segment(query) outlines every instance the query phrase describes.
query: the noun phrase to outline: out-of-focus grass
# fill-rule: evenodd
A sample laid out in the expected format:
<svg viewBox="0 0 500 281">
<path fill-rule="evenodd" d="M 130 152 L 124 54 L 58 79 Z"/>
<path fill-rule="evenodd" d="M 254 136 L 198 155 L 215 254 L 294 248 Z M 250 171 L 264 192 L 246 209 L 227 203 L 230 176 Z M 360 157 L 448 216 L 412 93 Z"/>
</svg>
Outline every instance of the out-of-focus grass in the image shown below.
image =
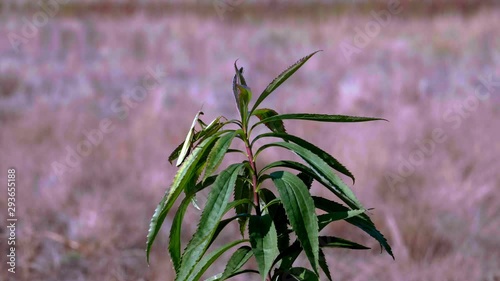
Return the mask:
<svg viewBox="0 0 500 281">
<path fill-rule="evenodd" d="M 324 49 L 269 100 L 282 112 L 320 112 L 384 117 L 391 122 L 346 125 L 295 123 L 287 128 L 319 145 L 345 163 L 358 178 L 353 189 L 367 207 L 377 207 L 370 213 L 394 247 L 396 261 L 380 254 L 375 243 L 349 226 L 341 223 L 328 228 L 328 233 L 349 238 L 373 247 L 373 251 L 363 252 L 328 250 L 327 255 L 336 280 L 499 280 L 500 245 L 499 230 L 500 181 L 498 160 L 500 153 L 498 125 L 500 88 L 492 86 L 489 100 L 478 102 L 476 109 L 460 110 L 483 76 L 500 77 L 499 9 L 480 10 L 468 16 L 450 13 L 428 17 L 410 17 L 411 10 L 407 8 L 348 62 L 339 47 L 343 41 L 353 39 L 355 26 L 363 28 L 372 18 L 368 14 L 261 19 L 250 17 L 231 20 L 232 15 L 245 15 L 245 10 L 236 8 L 222 21 L 213 10 L 211 18 L 186 13 L 152 18 L 141 12 L 118 18 L 92 14 L 53 18 L 16 54 L 7 40 L 0 41 L 0 156 L 0 174 L 4 183 L 6 168 L 14 166 L 18 171 L 18 280 L 174 280 L 166 248 L 168 221 L 152 255 L 152 266 L 146 266 L 144 246 L 150 216 L 172 178 L 175 168 L 167 163 L 168 153 L 182 140 L 194 114 L 202 105 L 208 120 L 219 113 L 235 117 L 231 86 L 232 63 L 238 57 L 256 94 L 283 68 L 299 57 L 317 49 Z M 53 161 L 64 161 L 67 146 L 74 148 L 85 138 L 85 132 L 97 128 L 104 118 L 111 120 L 114 128 L 81 162 L 58 179 L 51 168 Z M 166 75 L 122 121 L 110 105 L 140 83 L 148 68 L 163 67 Z M 388 174 L 397 173 L 403 162 L 419 149 L 415 141 L 427 141 L 435 128 L 441 128 L 447 137 L 398 185 L 392 186 L 385 180 Z M 23 25 L 19 14 L 1 18 L 1 34 L 19 31 Z M 194 229 L 199 213 L 192 207 L 186 220 L 185 242 Z M 260 160 L 259 165 L 272 160 L 281 151 L 275 151 Z M 5 193 L 1 193 L 0 206 L 6 206 Z M 0 220 L 5 221 L 6 212 L 0 212 Z M 1 254 L 0 261 L 4 265 L 7 257 Z M 450 113 L 461 124 L 449 120 Z"/>
</svg>

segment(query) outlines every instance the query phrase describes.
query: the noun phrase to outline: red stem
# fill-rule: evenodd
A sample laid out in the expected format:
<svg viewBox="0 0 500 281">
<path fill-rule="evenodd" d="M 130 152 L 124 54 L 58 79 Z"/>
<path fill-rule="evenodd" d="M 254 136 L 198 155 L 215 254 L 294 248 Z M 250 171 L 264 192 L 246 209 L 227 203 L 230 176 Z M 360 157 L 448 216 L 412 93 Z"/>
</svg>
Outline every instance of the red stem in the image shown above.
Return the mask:
<svg viewBox="0 0 500 281">
<path fill-rule="evenodd" d="M 257 191 L 257 184 L 258 186 L 257 179 L 257 172 L 256 165 L 254 159 L 253 153 L 249 144 L 247 140 L 245 143 L 248 157 L 251 169 L 252 169 L 252 181 L 254 196 L 254 200 L 256 204 L 256 212 L 259 217 L 261 214 L 260 206 L 259 201 L 259 197 Z"/>
</svg>

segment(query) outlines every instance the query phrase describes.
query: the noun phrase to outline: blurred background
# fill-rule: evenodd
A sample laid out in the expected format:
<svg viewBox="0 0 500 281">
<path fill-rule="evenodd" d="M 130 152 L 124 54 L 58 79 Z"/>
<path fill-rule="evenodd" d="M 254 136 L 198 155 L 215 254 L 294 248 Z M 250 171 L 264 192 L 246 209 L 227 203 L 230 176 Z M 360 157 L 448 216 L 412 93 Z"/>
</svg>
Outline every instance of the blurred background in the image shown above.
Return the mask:
<svg viewBox="0 0 500 281">
<path fill-rule="evenodd" d="M 245 68 L 245 75 L 256 97 L 275 76 L 298 59 L 318 49 L 323 49 L 265 102 L 266 107 L 276 108 L 280 113 L 303 112 L 384 117 L 391 122 L 348 124 L 319 124 L 296 121 L 285 122 L 288 130 L 319 145 L 346 165 L 357 178 L 353 190 L 370 211 L 373 220 L 392 245 L 396 260 L 381 252 L 377 242 L 343 222 L 331 225 L 324 233 L 344 237 L 372 247 L 369 251 L 328 250 L 326 254 L 335 280 L 461 280 L 500 281 L 500 121 L 500 6 L 498 1 L 447 0 L 425 1 L 285 1 L 213 0 L 207 1 L 127 0 L 105 1 L 77 0 L 9 1 L 0 3 L 0 180 L 6 186 L 7 168 L 17 168 L 17 274 L 7 273 L 7 228 L 2 228 L 1 280 L 174 280 L 167 249 L 169 216 L 153 249 L 151 266 L 147 267 L 144 250 L 150 217 L 177 170 L 166 161 L 170 152 L 183 140 L 196 112 L 203 107 L 206 122 L 221 114 L 231 118 L 238 117 L 231 89 L 234 61 Z M 201 212 L 191 207 L 186 218 L 184 242 L 188 242 Z M 7 220 L 7 191 L 3 187 L 0 196 L 2 227 Z M 276 150 L 260 159 L 259 167 L 283 154 Z M 222 259 L 205 276 L 215 275 L 226 266 Z M 224 240 L 237 235 L 237 227 L 232 227 Z M 253 275 L 237 280 L 258 280 Z M 323 192 L 315 186 L 316 195 Z"/>
</svg>

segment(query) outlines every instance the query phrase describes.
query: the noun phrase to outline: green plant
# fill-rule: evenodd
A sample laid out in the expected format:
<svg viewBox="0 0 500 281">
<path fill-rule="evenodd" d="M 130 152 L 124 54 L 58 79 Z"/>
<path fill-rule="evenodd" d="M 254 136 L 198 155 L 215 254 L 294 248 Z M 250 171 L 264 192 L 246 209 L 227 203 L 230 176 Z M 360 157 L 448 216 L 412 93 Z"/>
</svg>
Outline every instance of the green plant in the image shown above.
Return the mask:
<svg viewBox="0 0 500 281">
<path fill-rule="evenodd" d="M 147 260 L 154 241 L 164 220 L 181 193 L 185 195 L 173 219 L 170 231 L 169 251 L 176 273 L 176 281 L 199 280 L 208 268 L 225 252 L 239 245 L 232 255 L 223 272 L 208 280 L 224 280 L 243 273 L 259 273 L 262 280 L 319 280 L 319 268 L 332 281 L 323 250 L 329 248 L 370 249 L 362 245 L 335 236 L 320 236 L 319 232 L 333 221 L 343 220 L 358 227 L 376 239 L 389 254 L 393 256 L 391 249 L 385 238 L 376 228 L 363 207 L 350 189 L 333 170 L 337 171 L 351 178 L 354 184 L 354 177 L 345 166 L 323 150 L 301 138 L 287 133 L 282 120 L 293 119 L 326 122 L 362 122 L 384 119 L 350 116 L 300 113 L 296 114 L 278 114 L 275 110 L 258 107 L 264 100 L 317 52 L 313 52 L 292 65 L 271 82 L 249 110 L 252 93 L 243 76 L 243 68 L 235 67 L 233 90 L 241 120 L 228 120 L 221 116 L 207 124 L 201 120 L 202 111 L 196 115 L 185 141 L 175 149 L 169 158 L 170 163 L 177 159 L 178 171 L 169 190 L 165 195 L 156 209 L 151 221 L 147 242 Z M 207 187 L 211 188 L 196 231 L 181 254 L 181 231 L 184 215 L 191 201 L 195 200 L 196 194 Z M 290 150 L 303 159 L 304 163 L 287 160 L 278 160 L 260 169 L 256 168 L 256 159 L 260 154 L 273 147 Z M 241 237 L 207 254 L 208 249 L 227 224 L 234 221 L 239 223 Z M 312 196 L 309 189 L 314 180 L 332 192 L 343 204 L 321 197 Z M 227 166 L 220 174 L 215 174 L 225 155 L 234 152 L 244 154 L 244 161 Z M 312 269 L 292 266 L 301 252 L 305 253 Z M 256 259 L 258 270 L 241 269 L 252 256 Z M 252 137 L 253 129 L 263 124 L 271 131 Z M 236 138 L 244 143 L 246 151 L 231 149 L 231 144 Z M 276 138 L 281 141 L 266 143 L 257 148 L 257 140 Z M 262 183 L 267 180 L 272 181 L 276 189 L 263 188 Z M 226 219 L 222 218 L 233 209 L 235 215 Z M 251 125 L 250 120 L 254 115 L 258 120 Z M 315 209 L 322 210 L 323 214 L 318 215 Z M 287 168 L 287 170 L 277 170 L 273 168 Z M 297 237 L 292 243 L 291 237 Z"/>
</svg>

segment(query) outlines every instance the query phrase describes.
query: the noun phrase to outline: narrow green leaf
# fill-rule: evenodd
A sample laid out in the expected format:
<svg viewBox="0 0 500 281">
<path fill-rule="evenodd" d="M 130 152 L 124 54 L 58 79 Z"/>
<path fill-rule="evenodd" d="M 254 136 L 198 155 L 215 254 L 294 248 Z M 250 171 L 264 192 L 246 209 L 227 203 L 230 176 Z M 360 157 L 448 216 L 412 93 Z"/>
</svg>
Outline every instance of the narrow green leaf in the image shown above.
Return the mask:
<svg viewBox="0 0 500 281">
<path fill-rule="evenodd" d="M 353 209 L 364 209 L 364 208 L 352 191 L 336 174 L 331 171 L 327 163 L 320 157 L 311 151 L 295 143 L 281 142 L 277 142 L 264 145 L 256 152 L 259 153 L 268 147 L 276 146 L 286 148 L 294 152 L 307 162 L 315 173 L 319 176 L 325 179 L 329 184 L 324 186 L 327 188 Z"/>
<path fill-rule="evenodd" d="M 322 229 L 327 225 L 334 221 L 343 220 L 345 220 L 349 218 L 357 216 L 365 212 L 367 210 L 360 210 L 356 210 L 338 211 L 320 215 L 318 216 L 318 220 L 319 228 Z"/>
<path fill-rule="evenodd" d="M 244 270 L 241 270 L 236 272 L 229 276 L 228 277 L 227 279 L 231 278 L 235 276 L 247 273 L 253 273 L 258 275 L 260 273 L 256 270 L 248 269 Z M 209 280 L 219 281 L 219 279 L 211 279 Z M 221 276 L 222 276 L 222 273 L 218 275 Z M 204 281 L 209 281 L 208 279 Z"/>
<path fill-rule="evenodd" d="M 248 106 L 252 96 L 252 93 L 249 87 L 244 85 L 237 84 L 236 86 L 237 86 L 240 96 L 240 102 L 245 105 Z"/>
<path fill-rule="evenodd" d="M 275 204 L 276 205 L 271 205 L 267 208 L 267 212 L 273 220 L 278 236 L 278 248 L 280 252 L 284 251 L 285 249 L 289 247 L 290 241 L 288 230 L 288 219 L 284 208 L 282 204 Z M 272 201 L 277 200 L 281 203 L 281 200 L 275 196 L 273 192 L 267 189 L 263 188 L 259 190 L 260 199 L 267 205 L 271 203 Z"/>
<path fill-rule="evenodd" d="M 210 241 L 225 211 L 228 204 L 228 200 L 233 190 L 238 174 L 244 165 L 240 163 L 229 166 L 226 170 L 225 170 L 220 173 L 213 185 L 208 197 L 206 205 L 202 213 L 200 221 L 197 229 L 187 246 L 182 256 L 182 260 L 178 275 L 177 275 L 175 280 L 185 280 L 192 275 L 194 268 L 206 251 Z"/>
<path fill-rule="evenodd" d="M 234 192 L 234 200 L 237 201 L 243 199 L 247 199 L 252 202 L 253 198 L 253 192 L 250 183 L 246 180 L 247 172 L 245 169 L 245 174 L 237 179 L 237 180 Z M 252 208 L 254 204 L 242 204 L 235 207 L 236 214 L 247 213 L 251 213 Z M 239 217 L 238 220 L 241 235 L 243 238 L 245 231 L 247 222 L 248 222 L 249 217 Z"/>
<path fill-rule="evenodd" d="M 246 264 L 246 263 L 250 258 L 253 255 L 252 248 L 247 246 L 242 246 L 234 252 L 226 266 L 224 271 L 222 275 L 219 280 L 221 281 L 224 280 L 228 279 L 231 275 L 237 272 L 242 266 Z"/>
<path fill-rule="evenodd" d="M 263 101 L 277 88 L 284 82 L 292 75 L 310 58 L 319 51 L 316 51 L 302 58 L 279 75 L 271 82 L 261 94 L 254 105 L 251 111 L 252 112 L 254 112 L 260 104 Z"/>
<path fill-rule="evenodd" d="M 302 173 L 307 173 L 307 174 L 312 176 L 313 179 L 320 179 L 320 177 L 314 173 L 314 171 L 305 165 L 301 163 L 289 160 L 280 160 L 271 163 L 264 167 L 259 171 L 259 177 L 266 175 L 264 173 L 271 169 L 279 167 L 283 167 L 287 168 L 294 169 Z"/>
<path fill-rule="evenodd" d="M 323 198 L 313 196 L 316 208 L 320 209 L 328 213 L 342 213 L 347 214 L 346 221 L 358 227 L 377 240 L 390 256 L 394 258 L 391 248 L 383 234 L 378 231 L 368 215 L 364 213 L 358 215 L 350 218 L 349 213 L 352 210 L 336 202 Z M 310 175 L 324 186 L 330 184 L 308 167 L 300 163 L 286 160 L 284 161 L 277 161 L 270 164 L 262 169 L 261 174 L 265 171 L 273 168 L 280 167 L 292 168 L 298 171 L 304 172 Z M 318 224 L 320 225 L 320 230 L 326 226 L 324 219 L 329 219 L 328 217 L 324 217 L 320 215 Z"/>
<path fill-rule="evenodd" d="M 327 277 L 329 279 L 327 280 L 333 281 L 331 275 L 326 259 L 326 258 L 322 249 L 320 247 L 319 252 L 319 263 L 320 267 L 323 271 Z M 320 245 L 321 247 L 321 242 Z"/>
<path fill-rule="evenodd" d="M 211 175 L 213 176 L 209 176 L 205 181 L 198 182 L 194 188 L 193 191 L 191 191 L 189 192 L 196 193 L 206 188 L 207 187 L 212 185 L 215 181 L 218 176 L 219 175 Z"/>
<path fill-rule="evenodd" d="M 221 247 L 204 257 L 200 261 L 196 266 L 193 271 L 194 275 L 187 279 L 185 280 L 188 281 L 196 281 L 200 280 L 201 277 L 212 264 L 223 254 L 230 249 L 239 244 L 246 242 L 248 242 L 248 239 L 241 239 L 243 240 L 238 240 L 230 242 Z"/>
<path fill-rule="evenodd" d="M 151 219 L 150 226 L 148 232 L 146 250 L 147 260 L 149 263 L 149 256 L 152 245 L 169 211 L 180 194 L 187 184 L 189 184 L 194 176 L 196 176 L 197 168 L 198 170 L 197 163 L 199 162 L 205 151 L 211 147 L 216 139 L 216 136 L 212 136 L 205 140 L 193 150 L 193 153 L 188 156 L 179 169 L 175 176 L 169 191 L 164 196 L 158 205 Z"/>
<path fill-rule="evenodd" d="M 296 267 L 288 270 L 284 273 L 282 280 L 293 281 L 291 280 L 304 281 L 319 281 L 319 277 L 313 272 L 305 268 L 300 267 Z"/>
<path fill-rule="evenodd" d="M 221 220 L 214 232 L 208 244 L 207 248 L 209 248 L 216 239 L 218 236 L 227 225 L 231 222 L 238 218 L 243 217 L 248 217 L 251 215 L 247 214 L 238 214 L 240 215 L 236 215 L 227 219 Z"/>
<path fill-rule="evenodd" d="M 173 220 L 172 225 L 170 230 L 169 245 L 169 251 L 172 262 L 175 270 L 178 272 L 180 266 L 181 260 L 181 232 L 183 219 L 190 201 L 193 197 L 193 194 L 185 198 L 181 203 Z"/>
<path fill-rule="evenodd" d="M 249 223 L 249 235 L 253 253 L 256 259 L 261 277 L 262 281 L 266 280 L 267 275 L 271 269 L 274 259 L 278 256 L 277 239 L 277 233 L 270 215 L 264 215 L 262 216 L 251 216 Z"/>
<path fill-rule="evenodd" d="M 394 259 L 394 256 L 392 252 L 391 248 L 386 239 L 380 231 L 376 228 L 374 224 L 371 220 L 368 215 L 364 214 L 360 214 L 360 215 L 346 219 L 347 222 L 351 224 L 356 226 L 364 231 L 378 241 L 382 247 L 386 250 L 389 255 Z M 327 212 L 332 213 L 342 211 L 348 211 L 348 208 L 340 204 L 325 198 L 318 197 L 312 196 L 316 207 Z"/>
<path fill-rule="evenodd" d="M 279 115 L 278 114 L 275 110 L 274 110 L 266 108 L 261 108 L 263 109 L 257 109 L 252 113 L 262 121 L 257 123 L 262 123 L 266 126 L 272 131 L 275 132 L 286 133 L 286 130 L 284 124 L 281 120 L 261 122 L 265 120 L 270 117 Z"/>
<path fill-rule="evenodd" d="M 319 252 L 319 265 L 324 272 L 327 276 L 330 281 L 331 279 L 331 274 L 328 267 L 324 254 L 321 248 L 323 247 L 330 248 L 338 248 L 363 249 L 370 249 L 367 247 L 348 240 L 336 237 L 330 236 L 319 236 L 318 239 L 320 247 Z M 280 253 L 278 257 L 275 260 L 273 265 L 277 263 L 281 260 L 281 263 L 279 269 L 281 271 L 285 271 L 293 266 L 293 264 L 303 250 L 301 245 L 297 239 L 293 244 L 284 251 Z"/>
<path fill-rule="evenodd" d="M 289 246 L 289 247 L 279 254 L 279 255 L 275 260 L 273 265 L 277 263 L 280 259 L 282 261 L 279 268 L 281 270 L 286 270 L 292 267 L 294 262 L 302 251 L 303 249 L 300 244 L 301 243 L 297 240 Z"/>
<path fill-rule="evenodd" d="M 239 111 L 241 115 L 241 120 L 245 123 L 247 119 L 248 113 L 248 108 L 249 102 L 252 96 L 252 93 L 250 88 L 249 87 L 238 84 L 236 84 L 237 92 L 239 98 L 238 99 L 239 104 L 237 105 L 239 109 Z"/>
<path fill-rule="evenodd" d="M 262 209 L 263 212 L 267 212 L 269 208 L 276 204 L 281 204 L 281 200 L 282 199 L 276 198 L 272 200 L 266 203 L 267 202 L 264 202 L 265 204 L 263 208 Z"/>
<path fill-rule="evenodd" d="M 234 216 L 227 219 L 222 220 L 218 225 L 212 236 L 211 240 L 208 247 L 212 244 L 220 233 L 228 224 L 236 219 L 249 218 L 250 216 L 250 212 L 248 213 L 240 213 Z M 240 200 L 231 202 L 226 208 L 224 215 L 231 209 L 232 209 L 240 205 L 247 204 L 251 204 L 251 206 L 253 206 L 252 201 L 248 199 L 242 199 Z"/>
<path fill-rule="evenodd" d="M 181 232 L 183 219 L 185 215 L 187 207 L 190 200 L 196 209 L 200 210 L 196 200 L 196 193 L 202 190 L 213 183 L 216 177 L 214 176 L 209 177 L 206 181 L 206 184 L 200 183 L 196 184 L 198 179 L 205 167 L 206 162 L 200 161 L 195 165 L 197 166 L 196 173 L 194 174 L 184 190 L 186 195 L 184 199 L 181 203 L 175 216 L 170 230 L 169 247 L 169 252 L 176 272 L 178 272 L 180 266 L 181 260 Z M 210 150 L 206 150 L 200 157 L 202 159 L 206 158 L 206 156 Z"/>
<path fill-rule="evenodd" d="M 232 142 L 237 133 L 234 131 L 226 134 L 220 137 L 215 144 L 207 158 L 207 164 L 204 176 L 203 181 L 208 177 L 212 175 L 216 170 L 219 166 L 224 158 L 224 157 Z"/>
<path fill-rule="evenodd" d="M 315 272 L 318 273 L 318 253 L 319 249 L 318 236 L 318 224 L 313 200 L 307 188 L 301 179 L 291 173 L 284 171 L 280 171 L 271 173 L 271 177 L 279 192 L 285 210 L 293 230 L 297 236 Z"/>
<path fill-rule="evenodd" d="M 299 176 L 300 175 L 304 175 L 303 177 L 307 176 L 315 180 L 316 180 L 324 186 L 328 186 L 329 182 L 327 181 L 310 168 L 300 163 L 292 161 L 286 160 L 274 162 L 264 167 L 260 172 L 259 177 L 264 176 L 263 173 L 268 170 L 273 168 L 282 167 L 294 169 L 300 172 Z M 341 205 L 337 203 L 334 203 L 342 207 L 336 211 L 331 211 L 327 214 L 318 216 L 318 222 L 320 230 L 324 228 L 327 224 L 335 220 L 344 219 L 352 217 L 357 215 L 361 215 L 365 210 L 352 210 Z M 325 210 L 320 207 L 316 207 Z"/>
<path fill-rule="evenodd" d="M 292 142 L 315 154 L 318 157 L 325 162 L 332 168 L 345 175 L 349 177 L 355 182 L 355 179 L 352 173 L 342 164 L 336 159 L 332 156 L 320 148 L 305 140 L 299 137 L 293 135 L 280 133 L 276 133 L 268 133 L 262 134 L 255 138 L 254 142 L 261 138 L 269 137 L 273 137 L 280 138 L 288 142 Z"/>
<path fill-rule="evenodd" d="M 365 250 L 370 249 L 370 248 L 354 242 L 345 239 L 332 236 L 320 236 L 319 239 L 320 247 L 327 248 L 345 248 L 357 250 Z"/>
<path fill-rule="evenodd" d="M 257 123 L 255 125 L 284 120 L 302 120 L 324 122 L 344 123 L 347 122 L 362 122 L 382 120 L 387 121 L 387 120 L 382 118 L 368 117 L 364 117 L 341 115 L 314 114 L 302 113 L 295 113 L 291 114 L 273 115 L 263 119 Z"/>
</svg>

